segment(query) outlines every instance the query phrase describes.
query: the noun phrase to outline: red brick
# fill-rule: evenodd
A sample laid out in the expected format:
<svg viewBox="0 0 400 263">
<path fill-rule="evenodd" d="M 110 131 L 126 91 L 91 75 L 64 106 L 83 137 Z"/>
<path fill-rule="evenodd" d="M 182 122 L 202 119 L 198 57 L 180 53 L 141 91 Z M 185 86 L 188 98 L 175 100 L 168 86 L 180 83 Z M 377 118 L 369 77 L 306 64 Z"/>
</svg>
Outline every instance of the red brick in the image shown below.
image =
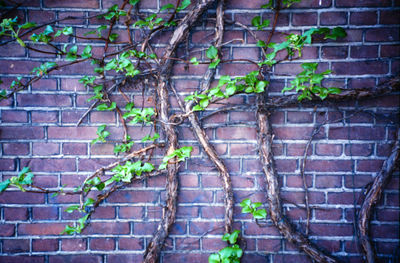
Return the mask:
<svg viewBox="0 0 400 263">
<path fill-rule="evenodd" d="M 86 155 L 87 153 L 87 144 L 81 143 L 65 143 L 63 144 L 62 153 L 65 155 Z"/>
<path fill-rule="evenodd" d="M 21 160 L 22 167 L 23 166 L 29 166 L 32 170 L 34 172 L 60 172 L 75 171 L 76 169 L 75 159 L 51 159 L 45 158 L 47 159 L 25 159 Z"/>
<path fill-rule="evenodd" d="M 59 12 L 58 15 L 59 19 L 64 19 L 68 17 L 85 17 L 85 13 L 83 12 Z M 67 19 L 59 22 L 59 25 L 74 25 L 74 24 L 78 25 L 83 24 L 85 23 L 85 19 Z"/>
<path fill-rule="evenodd" d="M 371 175 L 361 175 L 357 174 L 356 176 L 355 174 L 353 179 L 353 175 L 349 176 L 345 176 L 345 187 L 350 188 L 355 188 L 353 187 L 362 188 L 364 187 L 373 180 Z"/>
<path fill-rule="evenodd" d="M 17 101 L 19 106 L 40 106 L 57 107 L 68 106 L 72 106 L 72 102 L 70 96 L 63 95 L 59 95 L 29 94 L 18 94 L 18 96 Z"/>
<path fill-rule="evenodd" d="M 58 219 L 58 208 L 56 207 L 34 207 L 32 210 L 32 219 L 37 220 L 49 220 L 53 219 L 54 220 Z"/>
<path fill-rule="evenodd" d="M 306 212 L 304 209 L 296 208 L 288 208 L 286 209 L 285 210 L 285 215 L 292 220 L 301 220 L 307 217 Z"/>
<path fill-rule="evenodd" d="M 114 250 L 115 248 L 115 243 L 113 239 L 109 238 L 98 238 L 94 239 L 91 239 L 90 244 L 90 249 L 93 250 Z"/>
<path fill-rule="evenodd" d="M 7 171 L 14 171 L 16 167 L 15 164 L 15 160 L 11 159 L 0 159 L 0 170 Z"/>
<path fill-rule="evenodd" d="M 77 263 L 99 263 L 103 262 L 103 261 L 101 256 L 93 255 L 52 255 L 50 256 L 49 257 L 49 263 L 68 263 L 72 262 Z"/>
<path fill-rule="evenodd" d="M 324 236 L 353 236 L 353 226 L 350 224 L 343 225 L 329 224 L 311 224 L 310 227 L 311 232 L 315 235 Z"/>
<path fill-rule="evenodd" d="M 9 43 L 9 44 L 1 46 L 0 47 L 0 51 L 1 57 L 21 57 L 25 56 L 25 49 L 20 46 L 20 45 L 12 43 Z"/>
<path fill-rule="evenodd" d="M 376 24 L 377 20 L 377 12 L 375 11 L 369 11 L 365 12 L 357 11 L 356 12 L 352 12 L 350 16 L 350 24 L 357 25 L 372 25 Z"/>
<path fill-rule="evenodd" d="M 82 1 L 84 2 L 77 0 L 71 0 L 66 2 L 63 0 L 44 0 L 44 6 L 47 7 L 60 7 L 79 8 L 85 8 L 94 9 L 99 8 L 99 1 L 97 0 L 92 0 Z"/>
<path fill-rule="evenodd" d="M 382 45 L 381 48 L 381 57 L 395 57 L 399 56 L 400 52 L 400 45 Z"/>
<path fill-rule="evenodd" d="M 340 221 L 342 217 L 342 210 L 340 209 L 316 209 L 315 211 L 315 215 L 316 219 L 321 220 L 333 220 Z"/>
<path fill-rule="evenodd" d="M 307 163 L 306 167 L 306 171 L 327 172 L 328 172 L 351 171 L 352 163 L 351 161 L 347 160 L 334 160 L 336 161 L 328 160 L 308 160 Z"/>
<path fill-rule="evenodd" d="M 40 156 L 41 155 L 55 155 L 60 154 L 60 148 L 59 144 L 55 143 L 41 143 L 37 142 L 39 143 L 33 143 L 33 154 L 36 155 Z"/>
<path fill-rule="evenodd" d="M 349 205 L 354 203 L 354 200 L 357 200 L 359 193 L 355 193 L 355 194 L 351 192 L 345 192 L 343 193 L 328 193 L 328 203 L 331 204 L 345 204 Z"/>
<path fill-rule="evenodd" d="M 33 239 L 32 242 L 32 250 L 36 252 L 41 251 L 39 252 L 48 251 L 57 251 L 58 249 L 58 240 L 56 239 Z"/>
<path fill-rule="evenodd" d="M 350 56 L 353 58 L 374 58 L 378 57 L 378 46 L 353 46 L 351 47 Z"/>
<path fill-rule="evenodd" d="M 221 65 L 220 68 L 219 74 L 222 75 L 239 76 L 243 76 L 243 75 L 255 70 L 257 70 L 257 66 L 253 64 L 237 63 L 225 63 Z"/>
<path fill-rule="evenodd" d="M 29 153 L 29 146 L 28 144 L 20 143 L 4 143 L 3 146 L 3 154 L 6 155 L 25 155 Z"/>
<path fill-rule="evenodd" d="M 302 1 L 294 4 L 290 7 L 294 9 L 301 8 L 317 8 L 315 9 L 322 8 L 331 7 L 332 5 L 332 1 L 330 0 L 323 1 L 315 0 L 311 0 L 306 2 Z"/>
<path fill-rule="evenodd" d="M 31 118 L 33 123 L 54 123 L 58 122 L 58 112 L 54 111 L 32 111 L 31 114 Z"/>
<path fill-rule="evenodd" d="M 29 240 L 25 239 L 21 239 L 17 240 L 3 240 L 3 253 L 15 253 L 28 252 L 29 250 Z"/>
<path fill-rule="evenodd" d="M 327 176 L 329 175 L 317 175 L 315 179 L 315 186 L 318 188 L 340 188 L 342 185 L 342 177 L 337 175 Z"/>
<path fill-rule="evenodd" d="M 335 25 L 335 26 L 339 25 L 343 25 L 347 24 L 347 13 L 345 12 L 324 12 L 320 14 L 320 24 L 323 25 Z"/>
<path fill-rule="evenodd" d="M 286 175 L 286 186 L 289 187 L 296 187 L 294 188 L 304 187 L 302 176 L 297 175 L 289 176 L 291 175 Z M 310 187 L 312 186 L 312 176 L 310 175 L 305 175 L 307 186 Z"/>
<path fill-rule="evenodd" d="M 254 128 L 242 127 L 221 127 L 223 128 L 218 128 L 216 132 L 217 133 L 217 137 L 218 139 L 239 140 L 255 140 L 256 138 L 256 132 Z"/>
<path fill-rule="evenodd" d="M 148 202 L 154 202 L 158 199 L 159 193 L 158 193 L 153 190 L 144 190 L 138 191 L 134 190 L 136 191 L 121 191 L 113 193 L 113 195 L 108 199 L 108 202 L 113 203 L 129 203 Z"/>
<path fill-rule="evenodd" d="M 371 78 L 353 78 L 349 79 L 349 88 L 353 89 L 370 88 L 375 87 L 376 83 L 375 84 L 375 79 Z"/>
<path fill-rule="evenodd" d="M 5 139 L 43 139 L 44 137 L 44 129 L 41 127 L 28 127 L 24 126 L 20 127 L 10 127 L 4 126 L 0 128 L 0 138 L 4 140 Z"/>
<path fill-rule="evenodd" d="M 210 191 L 187 190 L 181 190 L 178 197 L 178 203 L 211 203 L 213 200 L 213 193 Z"/>
<path fill-rule="evenodd" d="M 318 143 L 320 144 L 316 144 L 316 146 L 315 151 L 317 155 L 326 156 L 340 156 L 342 153 L 342 148 L 343 148 L 341 144 L 328 144 Z"/>
<path fill-rule="evenodd" d="M 322 57 L 328 59 L 342 59 L 347 57 L 348 55 L 348 47 L 344 46 L 323 46 L 321 50 L 322 50 Z"/>
<path fill-rule="evenodd" d="M 295 26 L 315 25 L 317 24 L 318 14 L 313 12 L 303 12 L 301 13 L 293 13 L 292 16 L 292 24 Z"/>
<path fill-rule="evenodd" d="M 144 243 L 143 239 L 137 238 L 119 238 L 119 249 L 124 250 L 140 250 L 144 249 Z"/>
<path fill-rule="evenodd" d="M 256 0 L 249 2 L 245 2 L 238 0 L 234 0 L 227 2 L 227 8 L 232 9 L 244 9 L 242 8 L 249 9 L 259 9 L 261 5 L 265 4 L 264 1 L 260 0 Z"/>
<path fill-rule="evenodd" d="M 354 126 L 352 127 L 331 127 L 329 131 L 329 138 L 332 139 L 336 139 L 367 140 L 383 140 L 385 136 L 385 129 L 381 127 L 372 128 L 368 127 Z"/>
<path fill-rule="evenodd" d="M 99 234 L 109 234 L 118 235 L 129 234 L 130 230 L 129 223 L 127 222 L 115 222 L 111 221 L 113 222 L 92 222 L 83 232 L 83 233 L 88 235 Z"/>
<path fill-rule="evenodd" d="M 13 224 L 0 224 L 0 236 L 4 237 L 9 236 L 13 236 L 15 232 L 15 225 Z"/>
<path fill-rule="evenodd" d="M 380 13 L 380 24 L 398 24 L 400 23 L 399 16 L 399 11 L 397 10 L 381 10 Z"/>
<path fill-rule="evenodd" d="M 10 192 L 6 191 L 8 192 L 3 192 L 0 196 L 0 203 L 3 204 L 37 204 L 44 203 L 44 195 L 32 193 L 16 192 Z"/>
<path fill-rule="evenodd" d="M 256 223 L 252 222 L 250 223 L 245 223 L 244 234 L 247 235 L 265 235 L 276 236 L 280 236 L 279 231 L 272 225 L 270 225 L 260 228 Z"/>
<path fill-rule="evenodd" d="M 115 208 L 113 207 L 97 207 L 91 217 L 93 219 L 111 219 L 115 218 Z"/>
<path fill-rule="evenodd" d="M 75 239 L 63 239 L 61 245 L 61 250 L 64 251 L 82 251 L 87 249 L 87 240 L 85 239 L 77 239 L 73 238 Z"/>
<path fill-rule="evenodd" d="M 3 212 L 4 214 L 4 219 L 8 221 L 21 220 L 27 220 L 28 218 L 28 210 L 25 208 L 13 208 L 9 207 L 11 208 L 4 208 Z"/>
<path fill-rule="evenodd" d="M 357 75 L 380 74 L 386 74 L 388 71 L 388 65 L 386 62 L 374 61 L 362 61 L 358 62 L 336 62 L 332 63 L 332 69 L 336 75 Z"/>
<path fill-rule="evenodd" d="M 296 192 L 282 191 L 281 193 L 281 197 L 286 201 L 290 203 L 304 203 L 304 192 Z M 316 192 L 310 191 L 308 192 L 309 202 L 312 204 L 320 204 L 325 203 L 325 197 L 324 193 L 320 192 Z"/>
<path fill-rule="evenodd" d="M 64 229 L 66 224 L 62 223 L 25 223 L 23 224 L 19 224 L 18 229 L 18 234 L 21 235 L 42 235 L 40 236 L 47 235 L 60 235 L 60 234 Z"/>
<path fill-rule="evenodd" d="M 362 172 L 377 172 L 381 170 L 382 168 L 383 160 L 358 160 L 357 163 L 357 171 Z"/>
<path fill-rule="evenodd" d="M 313 129 L 312 127 L 277 127 L 273 129 L 276 135 L 276 139 L 289 140 L 294 140 L 309 139 L 312 133 Z M 313 138 L 323 138 L 324 136 L 324 128 L 321 128 L 320 132 Z"/>
<path fill-rule="evenodd" d="M 219 234 L 223 234 L 223 228 L 224 222 L 199 222 L 191 221 L 189 227 L 190 234 L 195 235 L 202 235 L 206 233 L 209 234 L 215 234 L 213 235 Z"/>
<path fill-rule="evenodd" d="M 144 217 L 144 211 L 143 207 L 120 207 L 119 210 L 119 217 L 121 218 L 134 219 L 132 218 L 139 219 Z"/>
<path fill-rule="evenodd" d="M 3 73 L 10 74 L 30 74 L 33 68 L 40 66 L 40 63 L 31 61 L 15 60 L 14 60 L 10 63 L 5 64 L 7 63 L 2 64 L 1 70 Z"/>
<path fill-rule="evenodd" d="M 376 42 L 374 41 L 382 42 L 386 42 L 399 41 L 400 37 L 399 36 L 399 29 L 397 28 L 380 28 L 378 29 L 370 29 L 366 31 L 365 39 L 369 42 L 369 41 Z"/>
<path fill-rule="evenodd" d="M 51 139 L 89 139 L 91 140 L 97 137 L 96 134 L 97 128 L 95 127 L 49 127 L 48 130 L 48 138 Z"/>
<path fill-rule="evenodd" d="M 336 2 L 336 6 L 339 7 L 378 7 L 389 6 L 391 5 L 391 1 L 389 0 L 384 0 L 377 2 L 373 0 L 355 0 L 351 1 L 341 0 L 337 0 Z"/>
<path fill-rule="evenodd" d="M 287 122 L 290 123 L 309 123 L 313 121 L 313 113 L 311 112 L 288 112 L 287 115 Z"/>
</svg>

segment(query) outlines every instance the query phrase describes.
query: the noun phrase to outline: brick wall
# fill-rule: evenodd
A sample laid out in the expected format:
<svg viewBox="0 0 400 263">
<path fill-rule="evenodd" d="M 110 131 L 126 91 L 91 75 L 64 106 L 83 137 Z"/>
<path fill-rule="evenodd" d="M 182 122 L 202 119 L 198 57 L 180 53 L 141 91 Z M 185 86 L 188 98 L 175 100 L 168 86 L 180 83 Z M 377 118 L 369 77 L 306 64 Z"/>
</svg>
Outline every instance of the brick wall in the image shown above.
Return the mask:
<svg viewBox="0 0 400 263">
<path fill-rule="evenodd" d="M 323 104 L 316 108 L 305 106 L 277 110 L 271 117 L 275 134 L 274 149 L 285 213 L 300 231 L 305 231 L 304 193 L 300 173 L 300 165 L 306 144 L 314 127 L 324 122 L 344 118 L 340 121 L 323 126 L 311 145 L 305 169 L 312 212 L 309 238 L 329 252 L 347 262 L 362 262 L 354 233 L 354 208 L 360 205 L 359 195 L 380 169 L 394 142 L 398 117 L 399 97 L 395 95 L 357 102 L 351 101 L 333 105 Z M 64 212 L 65 207 L 78 201 L 78 197 L 45 195 L 8 191 L 0 195 L 0 262 L 139 262 L 160 218 L 165 199 L 165 177 L 157 177 L 141 183 L 136 183 L 116 193 L 100 206 L 92 218 L 90 226 L 79 236 L 59 236 L 65 225 L 80 216 Z M 92 111 L 79 128 L 74 125 L 90 104 L 86 101 L 91 93 L 78 82 L 83 74 L 92 74 L 92 66 L 85 64 L 63 69 L 33 84 L 29 89 L 17 94 L 11 99 L 0 102 L 0 138 L 1 142 L 0 179 L 4 180 L 26 166 L 30 165 L 40 186 L 54 188 L 63 186 L 74 187 L 96 168 L 115 160 L 112 143 L 90 145 L 100 124 L 109 124 L 115 138 L 122 133 L 117 114 Z M 306 0 L 281 12 L 276 31 L 299 32 L 315 26 L 343 26 L 349 36 L 337 41 L 320 41 L 305 48 L 303 59 L 277 65 L 273 71 L 270 95 L 281 96 L 280 91 L 291 78 L 300 71 L 300 62 L 318 61 L 322 70 L 331 69 L 334 73 L 325 83 L 346 89 L 373 87 L 397 74 L 399 70 L 399 1 Z M 194 145 L 194 156 L 181 167 L 179 175 L 180 185 L 177 218 L 161 256 L 161 262 L 207 262 L 208 255 L 224 247 L 221 237 L 223 233 L 223 194 L 216 170 L 199 147 L 188 125 L 184 124 L 179 130 L 180 145 Z M 231 174 L 237 203 L 246 198 L 265 203 L 265 185 L 257 151 L 254 104 L 255 97 L 240 95 L 230 99 L 231 104 L 249 104 L 248 109 L 218 114 L 204 121 L 207 133 L 226 163 Z M 307 257 L 282 238 L 269 219 L 260 227 L 248 216 L 240 213 L 238 205 L 235 209 L 235 228 L 241 230 L 246 242 L 244 262 L 310 262 Z M 384 196 L 372 217 L 372 238 L 382 262 L 395 262 L 395 254 L 399 255 L 399 176 L 397 172 L 384 192 Z M 122 0 L 30 0 L 14 11 L 21 19 L 41 23 L 71 15 L 93 15 Z M 58 58 L 24 50 L 14 42 L 0 47 L 0 77 L 7 85 L 17 76 L 28 77 L 31 69 L 40 63 Z M 227 26 L 224 42 L 242 38 L 224 45 L 223 56 L 231 59 L 244 58 L 257 60 L 262 57 L 253 37 L 238 27 Z M 261 13 L 265 18 L 272 18 L 272 13 L 258 8 L 265 1 L 248 1 L 232 0 L 227 3 L 226 17 L 250 26 L 252 17 Z M 183 97 L 199 86 L 205 66 L 190 66 L 187 71 L 183 64 L 177 63 L 173 69 L 172 83 Z M 213 24 L 206 19 L 215 15 L 212 9 L 190 34 L 190 50 L 200 50 L 208 47 L 214 31 Z M 254 69 L 253 65 L 242 62 L 221 65 L 216 73 L 240 76 Z M 60 21 L 59 26 L 72 25 L 79 35 L 103 22 L 96 19 Z M 164 0 L 142 0 L 141 9 L 151 11 L 168 2 Z M 130 135 L 138 141 L 147 130 L 139 126 L 130 126 Z M 166 33 L 154 41 L 158 53 L 166 44 L 170 37 Z M 140 103 L 141 91 L 133 89 L 125 92 Z M 75 41 L 80 47 L 88 42 L 65 37 L 59 44 Z M 100 50 L 102 42 L 92 43 L 94 50 Z M 265 40 L 269 30 L 256 33 Z M 145 91 L 146 98 L 151 98 L 151 87 Z M 204 51 L 190 54 L 205 57 Z M 277 34 L 273 41 L 281 40 L 283 35 Z M 178 55 L 184 55 L 184 46 L 178 50 Z M 173 107 L 177 107 L 175 98 L 171 98 Z"/>
</svg>

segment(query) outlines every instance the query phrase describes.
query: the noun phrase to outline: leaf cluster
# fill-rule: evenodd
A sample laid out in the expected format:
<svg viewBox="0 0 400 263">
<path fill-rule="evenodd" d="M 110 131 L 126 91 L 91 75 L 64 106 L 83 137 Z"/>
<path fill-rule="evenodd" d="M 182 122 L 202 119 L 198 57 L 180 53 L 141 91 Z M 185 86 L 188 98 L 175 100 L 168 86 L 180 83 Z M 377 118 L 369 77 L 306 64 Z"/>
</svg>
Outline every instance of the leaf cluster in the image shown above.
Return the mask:
<svg viewBox="0 0 400 263">
<path fill-rule="evenodd" d="M 240 248 L 238 244 L 236 244 L 240 231 L 238 230 L 234 230 L 231 234 L 229 233 L 224 234 L 222 238 L 223 241 L 227 241 L 230 245 L 222 249 L 217 253 L 211 254 L 208 259 L 208 263 L 240 263 L 240 258 L 241 258 L 243 254 L 243 250 Z"/>
<path fill-rule="evenodd" d="M 239 204 L 242 208 L 242 213 L 249 213 L 253 215 L 254 219 L 265 219 L 267 215 L 267 213 L 265 209 L 256 209 L 261 206 L 262 206 L 262 203 L 258 202 L 252 203 L 250 199 L 246 198 L 248 199 L 245 199 Z"/>
</svg>

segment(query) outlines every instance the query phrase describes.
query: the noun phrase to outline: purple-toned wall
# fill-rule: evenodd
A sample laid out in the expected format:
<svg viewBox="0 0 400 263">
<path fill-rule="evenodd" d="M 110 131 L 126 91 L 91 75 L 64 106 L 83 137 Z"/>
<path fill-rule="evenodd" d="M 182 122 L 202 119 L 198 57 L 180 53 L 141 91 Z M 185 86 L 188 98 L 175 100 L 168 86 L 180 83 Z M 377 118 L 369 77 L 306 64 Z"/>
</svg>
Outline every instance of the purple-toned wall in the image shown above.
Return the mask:
<svg viewBox="0 0 400 263">
<path fill-rule="evenodd" d="M 311 212 L 310 239 L 326 251 L 346 262 L 363 262 L 355 233 L 354 222 L 355 208 L 359 208 L 365 188 L 379 172 L 393 145 L 398 124 L 399 94 L 359 101 L 279 109 L 271 115 L 275 136 L 274 151 L 285 214 L 301 232 L 305 231 L 304 189 L 300 174 L 301 159 L 314 127 L 326 121 L 341 120 L 323 126 L 311 145 L 305 171 L 309 192 Z M 60 196 L 26 193 L 10 190 L 0 194 L 0 262 L 33 262 L 37 263 L 72 262 L 140 262 L 145 249 L 157 226 L 165 200 L 165 177 L 161 176 L 128 187 L 115 193 L 100 206 L 93 216 L 90 224 L 79 236 L 59 236 L 60 231 L 80 215 L 64 213 L 65 207 L 78 202 L 78 196 Z M 90 145 L 99 125 L 106 124 L 113 130 L 113 138 L 122 134 L 121 124 L 116 113 L 92 111 L 79 127 L 74 126 L 90 104 L 86 100 L 93 94 L 77 81 L 85 74 L 92 74 L 92 66 L 77 64 L 56 72 L 0 103 L 0 179 L 4 180 L 26 166 L 31 167 L 40 186 L 52 188 L 75 186 L 94 170 L 115 160 L 112 143 Z M 399 42 L 400 2 L 396 0 L 319 0 L 304 1 L 280 13 L 277 32 L 302 32 L 311 27 L 343 27 L 349 36 L 335 41 L 321 40 L 305 48 L 303 58 L 277 65 L 271 76 L 270 96 L 282 96 L 280 91 L 300 70 L 301 62 L 319 61 L 321 69 L 334 71 L 325 84 L 347 89 L 374 87 L 398 74 L 400 50 Z M 312 262 L 282 237 L 269 219 L 260 228 L 249 215 L 242 214 L 238 203 L 245 198 L 265 203 L 265 184 L 257 149 L 253 95 L 238 95 L 229 100 L 233 104 L 245 104 L 247 108 L 214 115 L 203 122 L 212 143 L 223 158 L 231 174 L 236 202 L 235 213 L 235 228 L 240 230 L 246 242 L 244 262 Z M 161 262 L 207 262 L 208 255 L 226 246 L 221 239 L 224 222 L 223 194 L 218 173 L 199 146 L 187 123 L 178 128 L 180 144 L 194 146 L 193 156 L 180 168 L 177 218 L 161 255 Z M 372 240 L 382 263 L 399 261 L 399 175 L 398 170 L 385 190 L 383 197 L 372 215 L 371 228 Z M 30 0 L 14 11 L 23 20 L 43 23 L 70 15 L 89 16 L 104 11 L 119 0 Z M 28 77 L 32 68 L 45 61 L 60 61 L 55 57 L 25 50 L 15 42 L 0 46 L 0 77 L 7 85 L 17 76 Z M 223 56 L 227 59 L 261 59 L 261 53 L 253 37 L 239 27 L 228 25 L 224 36 Z M 267 1 L 255 0 L 250 1 L 226 0 L 226 18 L 250 26 L 252 17 L 262 14 L 264 18 L 272 18 L 272 12 L 258 7 Z M 172 84 L 183 97 L 198 87 L 206 67 L 175 63 L 172 74 Z M 189 50 L 203 50 L 209 46 L 214 32 L 214 22 L 206 19 L 216 16 L 213 7 L 189 34 Z M 240 76 L 254 69 L 254 65 L 242 61 L 220 65 L 216 75 Z M 59 22 L 60 27 L 71 25 L 79 35 L 104 22 L 98 19 L 82 19 Z M 170 1 L 165 0 L 141 0 L 141 10 L 151 12 Z M 148 128 L 134 125 L 130 127 L 130 135 L 139 142 Z M 158 53 L 168 43 L 170 35 L 164 33 L 153 41 Z M 142 93 L 139 88 L 124 91 L 139 105 Z M 63 37 L 58 44 L 75 42 L 80 48 L 89 42 Z M 101 52 L 102 42 L 92 42 L 94 52 Z M 152 92 L 150 88 L 144 92 L 147 102 L 151 105 Z M 269 28 L 256 34 L 265 41 Z M 272 40 L 281 41 L 284 35 L 279 33 Z M 181 46 L 177 55 L 182 56 L 186 48 Z M 171 97 L 172 106 L 178 110 L 175 98 Z M 122 102 L 121 95 L 117 92 L 114 97 Z M 141 35 L 134 33 L 133 40 Z M 190 53 L 190 57 L 201 53 Z"/>
</svg>

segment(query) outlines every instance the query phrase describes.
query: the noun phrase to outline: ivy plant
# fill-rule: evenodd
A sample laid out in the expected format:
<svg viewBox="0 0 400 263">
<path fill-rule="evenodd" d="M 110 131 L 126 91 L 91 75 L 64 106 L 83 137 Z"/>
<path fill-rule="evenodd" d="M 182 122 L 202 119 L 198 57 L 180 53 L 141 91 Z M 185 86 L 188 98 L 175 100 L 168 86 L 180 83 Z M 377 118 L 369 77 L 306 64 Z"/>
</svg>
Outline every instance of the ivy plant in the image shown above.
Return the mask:
<svg viewBox="0 0 400 263">
<path fill-rule="evenodd" d="M 239 230 L 235 230 L 231 233 L 227 233 L 223 235 L 222 240 L 228 242 L 228 246 L 222 249 L 217 253 L 211 254 L 208 259 L 208 263 L 240 263 L 240 258 L 241 258 L 243 254 L 243 250 L 241 249 L 237 243 L 237 240 L 239 236 L 240 232 Z"/>
</svg>

